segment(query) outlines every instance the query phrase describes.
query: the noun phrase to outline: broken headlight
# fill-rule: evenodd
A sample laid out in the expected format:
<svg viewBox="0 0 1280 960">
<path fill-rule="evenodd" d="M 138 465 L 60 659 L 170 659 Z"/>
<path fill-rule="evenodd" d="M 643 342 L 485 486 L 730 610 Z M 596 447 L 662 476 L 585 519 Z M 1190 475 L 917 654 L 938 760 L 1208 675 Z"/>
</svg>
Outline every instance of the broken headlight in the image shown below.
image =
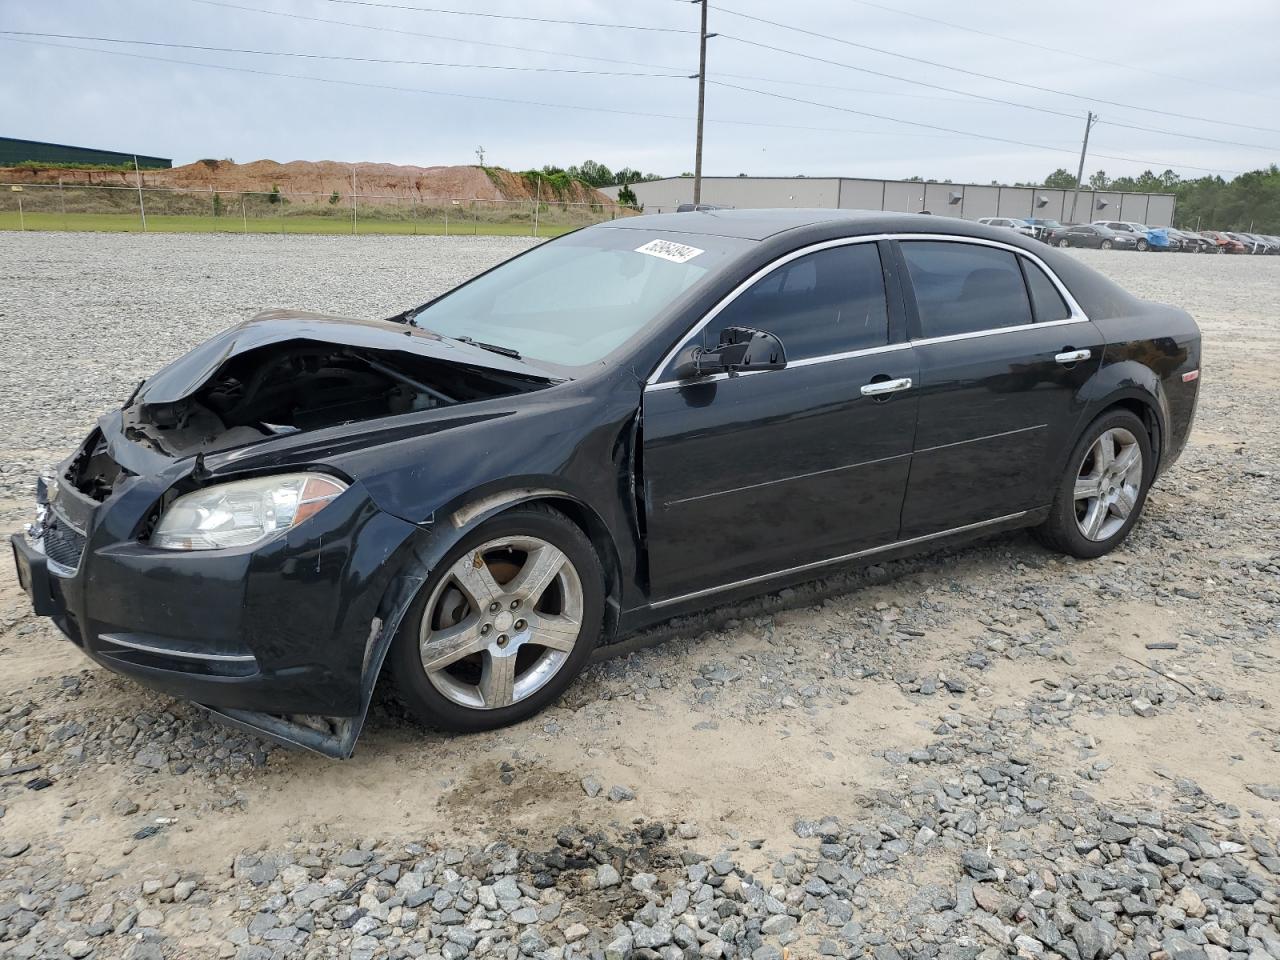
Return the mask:
<svg viewBox="0 0 1280 960">
<path fill-rule="evenodd" d="M 322 510 L 347 488 L 346 484 L 332 477 L 313 473 L 296 473 L 223 483 L 180 496 L 165 510 L 151 539 L 151 546 L 173 550 L 203 550 L 247 546 L 295 526 Z"/>
</svg>

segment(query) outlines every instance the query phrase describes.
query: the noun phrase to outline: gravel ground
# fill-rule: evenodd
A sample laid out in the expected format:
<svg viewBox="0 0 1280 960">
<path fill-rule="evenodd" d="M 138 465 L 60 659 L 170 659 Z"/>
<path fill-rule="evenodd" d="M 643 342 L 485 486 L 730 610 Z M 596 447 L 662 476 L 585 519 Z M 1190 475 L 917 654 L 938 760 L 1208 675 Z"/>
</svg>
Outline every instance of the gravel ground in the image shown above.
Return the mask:
<svg viewBox="0 0 1280 960">
<path fill-rule="evenodd" d="M 651 958 L 833 957 L 1072 960 L 1280 960 L 1280 435 L 1280 259 L 1080 253 L 1138 294 L 1186 305 L 1206 331 L 1205 377 L 1197 429 L 1186 455 L 1153 491 L 1143 522 L 1119 552 L 1092 564 L 1061 559 L 1017 533 L 954 551 L 868 568 L 678 625 L 593 666 L 558 706 L 512 730 L 457 739 L 426 732 L 380 703 L 353 760 L 340 764 L 291 752 L 206 722 L 184 703 L 153 695 L 91 665 L 30 614 L 7 565 L 0 565 L 0 956 L 127 958 Z M 527 246 L 519 239 L 165 236 L 0 234 L 0 521 L 11 530 L 27 517 L 31 475 L 78 440 L 95 417 L 162 363 L 222 327 L 275 304 L 378 317 L 402 309 Z"/>
</svg>

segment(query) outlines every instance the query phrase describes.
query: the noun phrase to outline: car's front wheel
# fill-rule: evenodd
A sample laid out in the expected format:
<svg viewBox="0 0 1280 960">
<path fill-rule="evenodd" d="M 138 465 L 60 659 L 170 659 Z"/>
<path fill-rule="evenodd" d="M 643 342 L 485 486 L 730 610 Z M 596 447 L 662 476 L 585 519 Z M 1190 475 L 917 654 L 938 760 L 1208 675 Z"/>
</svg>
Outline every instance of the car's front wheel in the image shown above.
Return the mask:
<svg viewBox="0 0 1280 960">
<path fill-rule="evenodd" d="M 1114 245 L 1112 241 L 1108 239 L 1102 241 L 1100 245 L 1101 249 L 1108 250 L 1112 249 Z"/>
<path fill-rule="evenodd" d="M 390 669 L 399 694 L 414 714 L 427 724 L 452 731 L 469 732 L 506 726 L 533 715 L 557 698 L 587 663 L 601 633 L 604 607 L 603 571 L 593 546 L 579 528 L 558 511 L 533 504 L 511 510 L 484 523 L 466 537 L 437 566 L 407 613 L 390 653 Z"/>
<path fill-rule="evenodd" d="M 1066 248 L 1070 246 L 1069 240 L 1065 238 L 1062 238 L 1057 241 L 1057 246 L 1061 248 Z"/>
<path fill-rule="evenodd" d="M 1091 559 L 1109 552 L 1127 537 L 1143 508 L 1154 466 L 1150 437 L 1142 420 L 1130 411 L 1118 409 L 1104 414 L 1087 429 L 1074 447 L 1048 517 L 1034 532 L 1045 545 L 1075 557 Z"/>
<path fill-rule="evenodd" d="M 1145 239 L 1139 239 L 1136 244 L 1137 249 L 1140 251 L 1147 251 L 1149 248 L 1149 242 Z"/>
</svg>

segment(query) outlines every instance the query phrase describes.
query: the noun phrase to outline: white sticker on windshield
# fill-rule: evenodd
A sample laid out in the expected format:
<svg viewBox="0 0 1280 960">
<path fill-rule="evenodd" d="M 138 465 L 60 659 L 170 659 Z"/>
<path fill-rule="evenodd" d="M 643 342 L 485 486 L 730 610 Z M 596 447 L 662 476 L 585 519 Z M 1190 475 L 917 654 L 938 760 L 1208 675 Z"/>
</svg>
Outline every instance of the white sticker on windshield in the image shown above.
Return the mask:
<svg viewBox="0 0 1280 960">
<path fill-rule="evenodd" d="M 635 252 L 646 254 L 677 263 L 685 263 L 706 251 L 692 246 L 667 240 L 655 239 L 637 248 Z"/>
</svg>

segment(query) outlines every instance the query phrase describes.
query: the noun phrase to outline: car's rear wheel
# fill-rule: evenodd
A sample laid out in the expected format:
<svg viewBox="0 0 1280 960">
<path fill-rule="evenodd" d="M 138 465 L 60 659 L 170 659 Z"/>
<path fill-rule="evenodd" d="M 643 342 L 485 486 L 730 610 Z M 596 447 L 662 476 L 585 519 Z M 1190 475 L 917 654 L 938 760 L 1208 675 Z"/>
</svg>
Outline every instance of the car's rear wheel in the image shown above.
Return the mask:
<svg viewBox="0 0 1280 960">
<path fill-rule="evenodd" d="M 1112 241 L 1108 239 L 1102 241 L 1100 245 L 1101 249 L 1108 250 L 1112 249 L 1114 245 Z"/>
<path fill-rule="evenodd" d="M 1151 443 L 1145 424 L 1133 412 L 1117 409 L 1104 414 L 1085 431 L 1073 449 L 1048 518 L 1033 532 L 1049 547 L 1079 558 L 1096 558 L 1110 551 L 1127 537 L 1143 508 L 1154 466 Z"/>
<path fill-rule="evenodd" d="M 1061 248 L 1066 248 L 1070 246 L 1069 240 L 1065 238 L 1062 238 L 1057 241 L 1057 246 Z"/>
<path fill-rule="evenodd" d="M 532 716 L 558 697 L 585 665 L 600 636 L 604 605 L 603 573 L 593 546 L 580 529 L 559 512 L 544 506 L 517 508 L 484 523 L 464 539 L 438 564 L 407 614 L 390 652 L 392 677 L 401 696 L 415 715 L 430 725 L 454 731 L 469 732 L 505 726 Z"/>
</svg>

